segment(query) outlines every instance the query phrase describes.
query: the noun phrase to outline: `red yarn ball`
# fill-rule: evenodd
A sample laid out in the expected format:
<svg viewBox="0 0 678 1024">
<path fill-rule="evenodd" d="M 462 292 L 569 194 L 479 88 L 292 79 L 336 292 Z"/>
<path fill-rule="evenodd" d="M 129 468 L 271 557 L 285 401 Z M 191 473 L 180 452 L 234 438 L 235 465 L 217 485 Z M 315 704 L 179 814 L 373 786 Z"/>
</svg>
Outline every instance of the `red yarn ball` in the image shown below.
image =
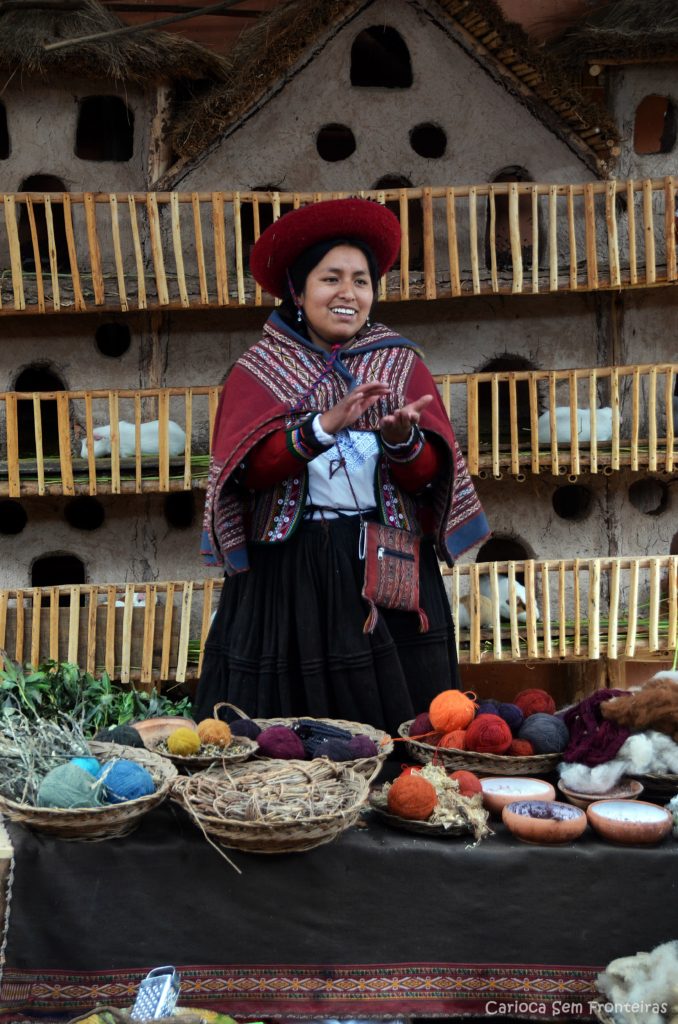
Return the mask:
<svg viewBox="0 0 678 1024">
<path fill-rule="evenodd" d="M 471 772 L 464 770 L 460 770 L 452 773 L 449 777 L 457 781 L 459 787 L 459 791 L 462 796 L 471 797 L 478 793 L 482 793 L 482 788 L 479 777 Z"/>
<path fill-rule="evenodd" d="M 416 773 L 399 776 L 390 787 L 387 799 L 389 811 L 394 815 L 411 820 L 427 820 L 430 816 L 437 803 L 437 794 L 432 784 Z"/>
<path fill-rule="evenodd" d="M 458 690 L 451 689 L 442 692 L 435 697 L 431 703 L 429 710 L 430 720 L 434 729 L 443 733 L 447 733 L 459 729 L 464 729 L 473 719 L 476 707 L 475 703 L 465 694 Z"/>
<path fill-rule="evenodd" d="M 485 714 L 475 719 L 470 725 L 466 732 L 466 750 L 482 753 L 503 754 L 510 748 L 512 740 L 512 733 L 506 722 L 497 715 Z"/>
<path fill-rule="evenodd" d="M 305 759 L 306 755 L 301 739 L 293 730 L 285 726 L 271 726 L 260 733 L 257 740 L 261 754 L 268 757 L 282 759 Z"/>
<path fill-rule="evenodd" d="M 464 750 L 466 742 L 466 730 L 462 729 L 459 729 L 446 733 L 439 738 L 436 745 L 440 747 Z"/>
<path fill-rule="evenodd" d="M 426 736 L 426 734 L 431 733 L 433 730 L 430 717 L 427 712 L 422 712 L 414 719 L 409 728 L 408 735 L 412 737 Z"/>
<path fill-rule="evenodd" d="M 531 742 L 527 740 L 515 739 L 514 738 L 507 753 L 511 756 L 532 756 L 534 753 L 534 748 Z"/>
<path fill-rule="evenodd" d="M 542 689 L 536 688 L 522 690 L 518 693 L 512 702 L 518 706 L 526 718 L 536 713 L 554 714 L 556 710 L 556 705 L 553 699 L 549 693 Z"/>
</svg>

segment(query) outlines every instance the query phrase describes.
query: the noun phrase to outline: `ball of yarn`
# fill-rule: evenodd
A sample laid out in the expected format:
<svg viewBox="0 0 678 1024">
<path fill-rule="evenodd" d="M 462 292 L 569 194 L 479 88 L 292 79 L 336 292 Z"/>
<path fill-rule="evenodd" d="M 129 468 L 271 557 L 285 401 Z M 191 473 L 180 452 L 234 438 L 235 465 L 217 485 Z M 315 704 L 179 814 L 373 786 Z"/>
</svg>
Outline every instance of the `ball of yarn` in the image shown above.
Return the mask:
<svg viewBox="0 0 678 1024">
<path fill-rule="evenodd" d="M 478 793 L 482 793 L 482 788 L 479 777 L 470 771 L 463 770 L 459 770 L 450 774 L 450 778 L 457 781 L 460 794 L 463 796 L 471 797 Z"/>
<path fill-rule="evenodd" d="M 499 702 L 493 699 L 485 699 L 479 702 L 476 712 L 476 716 L 483 714 L 496 714 Z"/>
<path fill-rule="evenodd" d="M 230 724 L 232 736 L 238 736 L 245 737 L 256 740 L 262 731 L 260 727 L 251 719 L 248 718 L 244 719 L 238 719 Z"/>
<path fill-rule="evenodd" d="M 316 746 L 315 751 L 315 757 L 328 757 L 331 761 L 339 762 L 353 760 L 355 756 L 350 749 L 349 742 L 335 737 L 328 737 Z"/>
<path fill-rule="evenodd" d="M 200 739 L 201 743 L 212 745 L 224 748 L 228 747 L 231 742 L 232 736 L 232 732 L 230 727 L 227 723 L 217 719 L 208 719 L 203 720 L 198 724 L 197 733 Z"/>
<path fill-rule="evenodd" d="M 412 737 L 423 736 L 434 731 L 428 712 L 423 712 L 416 716 L 416 717 L 410 725 L 408 734 Z"/>
<path fill-rule="evenodd" d="M 508 749 L 512 741 L 512 733 L 506 722 L 497 715 L 485 714 L 473 720 L 466 732 L 466 749 L 480 753 L 504 754 Z"/>
<path fill-rule="evenodd" d="M 358 734 L 349 741 L 347 745 L 351 753 L 353 759 L 367 758 L 376 756 L 379 752 L 376 743 L 367 736 L 362 734 Z"/>
<path fill-rule="evenodd" d="M 305 759 L 305 753 L 302 741 L 293 730 L 285 726 L 271 726 L 260 733 L 257 739 L 261 753 L 267 757 L 282 759 Z"/>
<path fill-rule="evenodd" d="M 524 721 L 524 715 L 522 710 L 516 705 L 512 703 L 500 702 L 496 708 L 496 714 L 506 722 L 514 735 L 517 734 Z"/>
<path fill-rule="evenodd" d="M 388 808 L 392 814 L 411 820 L 427 820 L 430 816 L 437 803 L 437 795 L 433 785 L 416 773 L 399 776 L 390 787 L 387 798 Z"/>
<path fill-rule="evenodd" d="M 457 749 L 462 750 L 466 749 L 466 730 L 458 729 L 442 735 L 438 740 L 436 746 L 448 749 Z"/>
<path fill-rule="evenodd" d="M 508 751 L 507 752 L 509 756 L 532 756 L 535 752 L 532 743 L 524 739 L 513 739 Z"/>
<path fill-rule="evenodd" d="M 553 714 L 556 709 L 555 702 L 549 693 L 542 689 L 536 688 L 521 690 L 514 699 L 513 703 L 518 706 L 526 719 L 532 715 L 538 713 Z"/>
<path fill-rule="evenodd" d="M 86 771 L 95 778 L 97 776 L 101 766 L 99 761 L 93 757 L 75 757 L 71 759 L 70 763 L 76 765 Z"/>
<path fill-rule="evenodd" d="M 101 730 L 95 735 L 94 740 L 101 742 L 116 743 L 122 745 L 145 749 L 145 745 L 141 736 L 137 730 L 131 725 L 119 725 Z"/>
<path fill-rule="evenodd" d="M 518 739 L 527 739 L 533 746 L 535 753 L 541 754 L 560 753 L 566 748 L 569 740 L 569 730 L 561 719 L 553 715 L 541 713 L 535 713 L 528 717 L 521 728 Z"/>
<path fill-rule="evenodd" d="M 458 729 L 464 729 L 473 719 L 475 712 L 475 703 L 465 694 L 458 690 L 446 690 L 436 696 L 431 703 L 429 710 L 429 714 L 433 729 L 445 734 Z"/>
<path fill-rule="evenodd" d="M 104 785 L 107 803 L 121 803 L 155 793 L 155 784 L 151 775 L 144 767 L 132 761 L 125 759 L 120 759 L 102 766 L 100 773 L 100 778 Z"/>
<path fill-rule="evenodd" d="M 102 785 L 87 770 L 72 763 L 67 763 L 56 767 L 47 773 L 40 784 L 37 795 L 36 803 L 37 807 L 54 808 L 89 808 L 100 806 L 102 802 Z"/>
<path fill-rule="evenodd" d="M 179 756 L 189 756 L 199 752 L 201 745 L 201 741 L 197 732 L 192 729 L 185 727 L 180 727 L 169 735 L 166 742 L 167 748 L 170 753 Z"/>
</svg>

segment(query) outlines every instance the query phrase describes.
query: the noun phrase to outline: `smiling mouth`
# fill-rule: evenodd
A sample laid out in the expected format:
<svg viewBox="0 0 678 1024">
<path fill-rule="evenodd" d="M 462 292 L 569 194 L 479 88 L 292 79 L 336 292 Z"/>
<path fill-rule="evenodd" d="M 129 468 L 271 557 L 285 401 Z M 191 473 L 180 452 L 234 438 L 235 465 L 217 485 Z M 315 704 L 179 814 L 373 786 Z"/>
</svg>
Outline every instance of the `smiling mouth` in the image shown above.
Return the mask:
<svg viewBox="0 0 678 1024">
<path fill-rule="evenodd" d="M 356 314 L 357 310 L 352 309 L 347 307 L 334 307 L 330 309 L 331 314 L 342 316 L 352 316 Z"/>
</svg>

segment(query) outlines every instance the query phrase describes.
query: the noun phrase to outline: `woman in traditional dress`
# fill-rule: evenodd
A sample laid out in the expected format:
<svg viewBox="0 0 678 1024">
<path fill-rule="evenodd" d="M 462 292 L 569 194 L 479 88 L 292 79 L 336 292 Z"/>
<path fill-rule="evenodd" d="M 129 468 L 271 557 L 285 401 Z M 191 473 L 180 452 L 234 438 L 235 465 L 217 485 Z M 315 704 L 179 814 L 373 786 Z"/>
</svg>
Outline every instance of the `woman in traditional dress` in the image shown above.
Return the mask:
<svg viewBox="0 0 678 1024">
<path fill-rule="evenodd" d="M 226 573 L 220 603 L 207 639 L 195 710 L 197 720 L 212 715 L 215 703 L 226 700 L 256 717 L 309 715 L 353 720 L 394 732 L 401 722 L 426 709 L 438 691 L 459 686 L 453 623 L 437 560 L 451 561 L 486 536 L 489 530 L 438 392 L 416 344 L 369 318 L 379 278 L 394 264 L 400 246 L 399 220 L 380 203 L 348 198 L 309 205 L 286 214 L 263 233 L 252 251 L 251 271 L 262 288 L 283 301 L 266 322 L 261 339 L 236 362 L 225 383 L 216 417 L 206 507 L 203 553 L 210 564 L 224 564 Z M 361 524 L 370 520 L 420 535 L 419 613 L 368 606 L 362 595 L 365 570 L 359 551 Z"/>
</svg>

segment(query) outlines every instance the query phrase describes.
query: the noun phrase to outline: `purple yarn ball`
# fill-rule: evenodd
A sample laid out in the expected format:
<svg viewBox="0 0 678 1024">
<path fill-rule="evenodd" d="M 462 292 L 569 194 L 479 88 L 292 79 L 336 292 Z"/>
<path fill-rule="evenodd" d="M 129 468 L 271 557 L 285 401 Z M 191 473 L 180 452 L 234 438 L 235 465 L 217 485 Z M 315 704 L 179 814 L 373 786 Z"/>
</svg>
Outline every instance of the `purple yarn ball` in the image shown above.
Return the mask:
<svg viewBox="0 0 678 1024">
<path fill-rule="evenodd" d="M 302 741 L 291 729 L 285 726 L 273 726 L 261 731 L 257 738 L 261 754 L 272 758 L 285 759 L 305 759 L 305 753 Z"/>
<path fill-rule="evenodd" d="M 533 746 L 535 753 L 540 754 L 562 753 L 568 745 L 569 739 L 569 730 L 562 720 L 553 715 L 539 712 L 529 716 L 521 727 L 518 735 L 520 739 L 528 740 Z"/>
<path fill-rule="evenodd" d="M 423 712 L 416 716 L 416 717 L 410 725 L 408 735 L 414 737 L 421 736 L 434 731 L 428 712 Z"/>
<path fill-rule="evenodd" d="M 238 719 L 230 724 L 231 732 L 233 736 L 245 737 L 256 740 L 262 732 L 261 728 L 251 719 Z"/>
<path fill-rule="evenodd" d="M 497 705 L 496 714 L 504 720 L 509 726 L 514 736 L 518 733 L 524 721 L 524 717 L 523 713 L 519 707 L 512 703 L 504 702 Z"/>
<path fill-rule="evenodd" d="M 347 741 L 332 737 L 326 739 L 316 747 L 315 757 L 326 757 L 333 761 L 338 762 L 353 760 L 355 756 L 350 748 L 350 741 Z"/>
<path fill-rule="evenodd" d="M 492 699 L 487 699 L 479 702 L 475 717 L 484 714 L 498 714 L 498 710 L 499 702 Z"/>
<path fill-rule="evenodd" d="M 367 736 L 360 734 L 353 737 L 346 745 L 351 752 L 352 758 L 356 759 L 373 757 L 378 754 L 378 749 L 375 743 Z"/>
</svg>

